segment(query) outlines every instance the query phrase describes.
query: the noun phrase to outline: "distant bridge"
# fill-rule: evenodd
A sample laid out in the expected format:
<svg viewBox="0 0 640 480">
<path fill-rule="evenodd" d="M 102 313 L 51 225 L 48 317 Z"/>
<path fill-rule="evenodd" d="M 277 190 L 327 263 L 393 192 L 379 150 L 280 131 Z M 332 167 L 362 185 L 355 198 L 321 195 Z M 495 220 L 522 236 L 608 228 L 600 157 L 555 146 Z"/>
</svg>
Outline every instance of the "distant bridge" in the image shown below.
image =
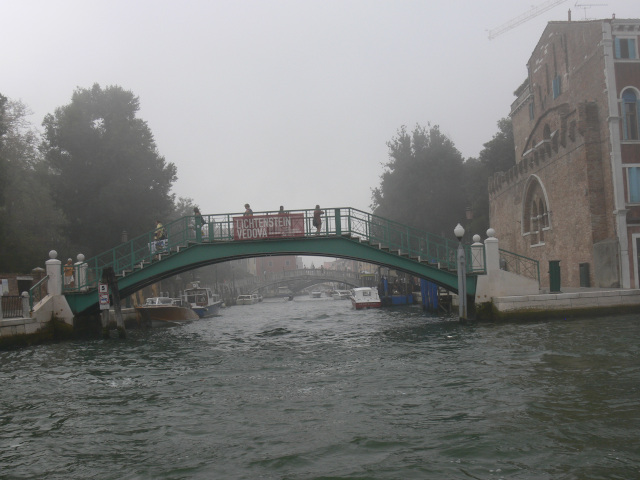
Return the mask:
<svg viewBox="0 0 640 480">
<path fill-rule="evenodd" d="M 262 276 L 258 275 L 235 281 L 235 286 L 245 293 L 254 293 L 270 287 L 287 286 L 292 292 L 296 293 L 317 284 L 330 282 L 346 284 L 352 287 L 364 286 L 362 273 L 345 270 L 322 269 L 324 268 L 315 269 L 305 268 L 307 269 L 285 270 L 278 272 L 268 273 Z"/>
<path fill-rule="evenodd" d="M 313 210 L 293 210 L 281 215 L 276 212 L 257 212 L 251 217 L 235 214 L 204 215 L 204 225 L 199 218 L 187 216 L 166 225 L 167 239 L 160 242 L 155 242 L 153 230 L 88 260 L 77 268 L 77 284 L 73 289 L 65 288 L 64 293 L 74 314 L 98 310 L 97 285 L 107 267 L 115 272 L 121 297 L 130 295 L 144 287 L 183 272 L 208 265 L 244 258 L 283 255 L 322 256 L 357 260 L 402 271 L 413 276 L 426 279 L 451 291 L 457 292 L 456 252 L 458 241 L 424 232 L 372 214 L 351 208 L 335 208 L 323 210 L 321 234 L 317 234 L 313 222 Z M 484 261 L 473 261 L 471 249 L 466 245 L 468 264 L 466 283 L 467 296 L 474 296 L 476 289 L 476 275 L 484 270 L 473 271 L 473 265 L 485 265 Z M 474 255 L 484 255 L 484 249 L 473 250 Z"/>
</svg>

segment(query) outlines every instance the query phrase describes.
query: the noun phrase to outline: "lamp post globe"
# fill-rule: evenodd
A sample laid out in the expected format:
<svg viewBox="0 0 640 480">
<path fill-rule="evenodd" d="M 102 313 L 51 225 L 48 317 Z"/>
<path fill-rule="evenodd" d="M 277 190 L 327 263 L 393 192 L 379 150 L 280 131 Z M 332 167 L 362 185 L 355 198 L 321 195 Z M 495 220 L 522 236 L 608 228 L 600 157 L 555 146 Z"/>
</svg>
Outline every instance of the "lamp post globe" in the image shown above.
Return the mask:
<svg viewBox="0 0 640 480">
<path fill-rule="evenodd" d="M 467 308 L 466 275 L 466 261 L 464 248 L 462 244 L 462 240 L 464 236 L 465 231 L 461 224 L 459 223 L 454 230 L 455 235 L 459 241 L 457 252 L 457 262 L 458 284 L 459 321 L 463 322 L 467 320 Z"/>
</svg>

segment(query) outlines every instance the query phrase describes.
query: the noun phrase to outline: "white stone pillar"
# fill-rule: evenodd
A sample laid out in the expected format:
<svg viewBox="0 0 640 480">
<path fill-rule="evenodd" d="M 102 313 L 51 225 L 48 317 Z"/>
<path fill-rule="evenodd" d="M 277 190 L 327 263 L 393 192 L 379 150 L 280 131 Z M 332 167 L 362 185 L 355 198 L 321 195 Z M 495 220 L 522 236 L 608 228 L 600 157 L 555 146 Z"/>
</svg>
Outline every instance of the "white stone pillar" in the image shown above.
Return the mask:
<svg viewBox="0 0 640 480">
<path fill-rule="evenodd" d="M 485 261 L 483 253 L 484 247 L 480 241 L 481 237 L 477 234 L 472 237 L 474 242 L 471 246 L 471 263 L 472 269 L 471 271 L 475 272 L 484 271 Z"/>
<path fill-rule="evenodd" d="M 53 295 L 62 295 L 62 262 L 56 258 L 58 253 L 54 250 L 49 251 L 50 260 L 46 261 L 46 273 L 48 276 L 48 294 Z"/>
<path fill-rule="evenodd" d="M 22 317 L 25 318 L 30 318 L 30 310 L 29 297 L 29 293 L 25 291 L 21 293 L 22 299 Z"/>
<path fill-rule="evenodd" d="M 499 242 L 497 238 L 495 238 L 495 230 L 491 228 L 487 230 L 487 238 L 484 242 L 485 247 L 486 267 L 487 273 L 500 269 L 500 265 Z"/>
<path fill-rule="evenodd" d="M 84 291 L 88 290 L 87 279 L 88 265 L 84 261 L 86 257 L 82 254 L 77 254 L 77 261 L 74 266 L 74 271 L 76 286 L 80 291 Z"/>
</svg>

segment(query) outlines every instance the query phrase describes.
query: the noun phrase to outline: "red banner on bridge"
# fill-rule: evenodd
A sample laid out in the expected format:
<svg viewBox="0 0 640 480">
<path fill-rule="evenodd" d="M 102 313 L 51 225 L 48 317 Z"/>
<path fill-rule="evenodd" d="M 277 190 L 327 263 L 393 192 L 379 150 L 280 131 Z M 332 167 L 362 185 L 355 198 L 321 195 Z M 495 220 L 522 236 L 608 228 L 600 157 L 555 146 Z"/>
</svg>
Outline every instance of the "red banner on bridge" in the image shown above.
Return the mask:
<svg viewBox="0 0 640 480">
<path fill-rule="evenodd" d="M 242 216 L 233 218 L 235 240 L 251 240 L 275 238 L 293 237 L 304 236 L 304 213 L 293 213 L 291 214 L 265 215 L 263 216 Z"/>
</svg>

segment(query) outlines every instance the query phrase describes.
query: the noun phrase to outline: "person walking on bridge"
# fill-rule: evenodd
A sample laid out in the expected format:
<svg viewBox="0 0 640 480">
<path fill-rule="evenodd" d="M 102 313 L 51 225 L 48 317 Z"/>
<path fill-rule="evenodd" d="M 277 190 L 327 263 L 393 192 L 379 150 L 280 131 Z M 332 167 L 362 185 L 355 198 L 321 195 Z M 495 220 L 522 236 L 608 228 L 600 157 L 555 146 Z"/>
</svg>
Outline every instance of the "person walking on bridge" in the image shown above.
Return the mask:
<svg viewBox="0 0 640 480">
<path fill-rule="evenodd" d="M 71 258 L 70 257 L 64 267 L 64 283 L 65 287 L 73 287 L 74 285 L 74 275 L 73 277 L 74 269 L 73 262 Z"/>
<path fill-rule="evenodd" d="M 196 205 L 193 209 L 195 222 L 195 228 L 198 229 L 199 227 L 202 237 L 208 237 L 209 233 L 209 226 L 206 222 L 198 207 Z"/>
<path fill-rule="evenodd" d="M 313 226 L 316 227 L 316 235 L 319 235 L 321 230 L 322 224 L 322 215 L 325 213 L 321 210 L 319 205 L 316 205 L 313 215 Z"/>
<path fill-rule="evenodd" d="M 205 222 L 204 218 L 201 213 L 198 207 L 196 206 L 197 207 L 193 207 L 194 216 L 196 221 L 196 225 L 199 223 L 201 226 L 205 224 Z"/>
<path fill-rule="evenodd" d="M 155 238 L 157 242 L 158 241 L 166 239 L 166 231 L 162 224 L 158 219 L 156 222 Z"/>
<path fill-rule="evenodd" d="M 156 228 L 154 234 L 155 241 L 154 250 L 156 252 L 161 252 L 164 248 L 164 241 L 167 237 L 166 230 L 163 225 L 159 220 L 156 220 Z M 159 256 L 154 257 L 159 261 Z"/>
<path fill-rule="evenodd" d="M 244 216 L 252 216 L 253 214 L 252 208 L 251 210 L 249 203 L 245 204 L 245 209 Z"/>
</svg>

